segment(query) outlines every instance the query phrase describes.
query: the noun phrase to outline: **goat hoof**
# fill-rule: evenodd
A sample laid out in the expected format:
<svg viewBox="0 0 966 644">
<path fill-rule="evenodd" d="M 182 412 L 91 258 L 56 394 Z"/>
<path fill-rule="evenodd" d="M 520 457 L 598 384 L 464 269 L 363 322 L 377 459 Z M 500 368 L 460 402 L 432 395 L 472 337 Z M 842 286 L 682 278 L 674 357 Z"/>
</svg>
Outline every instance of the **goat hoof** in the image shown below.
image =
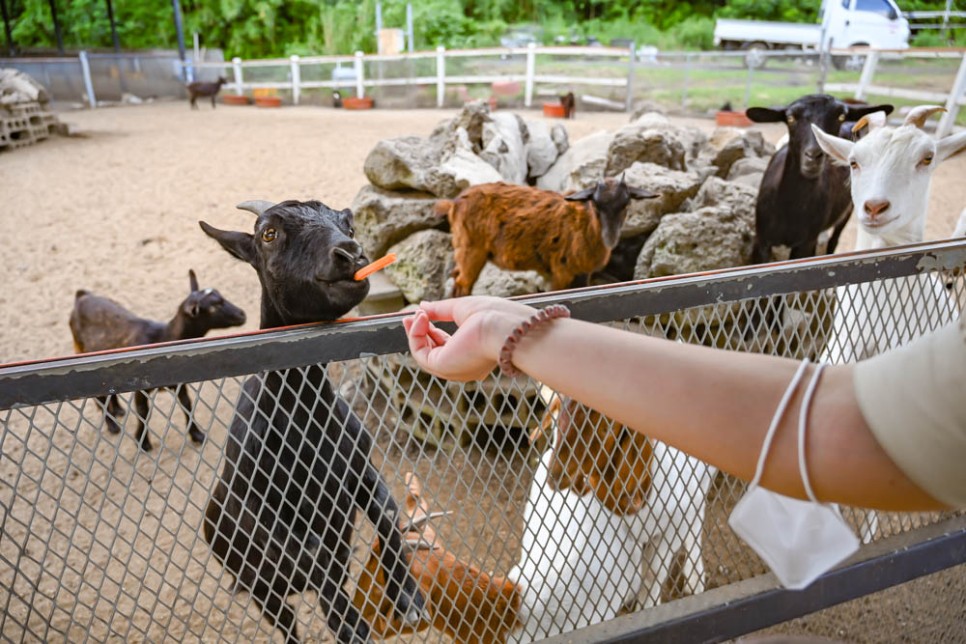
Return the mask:
<svg viewBox="0 0 966 644">
<path fill-rule="evenodd" d="M 206 438 L 205 434 L 198 430 L 189 430 L 189 434 L 191 439 L 193 443 L 197 445 L 201 445 L 205 442 Z"/>
<path fill-rule="evenodd" d="M 417 608 L 413 607 L 407 612 L 403 620 L 407 626 L 415 627 L 423 623 L 432 622 L 432 617 L 426 608 Z"/>
<path fill-rule="evenodd" d="M 149 452 L 153 451 L 153 445 L 150 443 L 146 442 L 142 442 L 141 445 L 141 449 L 145 452 Z"/>
<path fill-rule="evenodd" d="M 115 423 L 109 423 L 111 422 L 107 423 L 107 428 L 110 434 L 115 434 L 115 435 L 120 433 L 121 431 L 120 427 Z"/>
</svg>

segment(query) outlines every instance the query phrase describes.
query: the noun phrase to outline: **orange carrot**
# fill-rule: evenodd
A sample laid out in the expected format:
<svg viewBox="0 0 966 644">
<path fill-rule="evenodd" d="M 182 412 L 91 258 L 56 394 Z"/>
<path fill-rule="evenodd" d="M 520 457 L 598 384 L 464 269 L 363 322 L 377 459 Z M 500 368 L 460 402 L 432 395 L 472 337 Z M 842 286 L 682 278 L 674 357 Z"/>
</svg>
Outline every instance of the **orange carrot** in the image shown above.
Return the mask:
<svg viewBox="0 0 966 644">
<path fill-rule="evenodd" d="M 362 281 L 374 273 L 384 268 L 398 259 L 394 253 L 390 253 L 385 256 L 372 262 L 366 266 L 358 270 L 353 276 L 355 281 Z"/>
</svg>

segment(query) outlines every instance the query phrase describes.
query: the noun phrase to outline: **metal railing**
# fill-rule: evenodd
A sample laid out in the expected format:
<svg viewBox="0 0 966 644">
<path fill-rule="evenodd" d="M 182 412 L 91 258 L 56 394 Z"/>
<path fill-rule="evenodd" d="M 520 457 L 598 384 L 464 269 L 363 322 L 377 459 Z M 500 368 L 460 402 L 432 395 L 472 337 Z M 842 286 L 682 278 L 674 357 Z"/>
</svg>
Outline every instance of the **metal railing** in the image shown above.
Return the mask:
<svg viewBox="0 0 966 644">
<path fill-rule="evenodd" d="M 535 382 L 493 376 L 481 383 L 450 383 L 425 375 L 409 360 L 400 314 L 0 367 L 0 637 L 5 641 L 206 640 L 271 640 L 274 630 L 243 582 L 237 585 L 204 536 L 205 520 L 226 511 L 211 500 L 235 442 L 228 433 L 234 410 L 251 396 L 241 391 L 245 380 L 262 385 L 277 377 L 306 384 L 319 367 L 375 439 L 366 457 L 379 469 L 401 507 L 407 506 L 406 474 L 413 471 L 421 482 L 426 511 L 453 511 L 432 521 L 434 540 L 460 561 L 500 577 L 550 543 L 533 540 L 535 527 L 563 523 L 564 534 L 586 536 L 583 548 L 613 547 L 612 518 L 600 511 L 589 524 L 559 510 L 526 523 L 527 513 L 555 492 L 534 482 L 548 443 L 533 431 L 544 422 L 547 404 Z M 960 514 L 878 513 L 876 539 L 854 558 L 800 594 L 780 590 L 764 565 L 727 527 L 728 512 L 745 488 L 737 481 L 719 473 L 700 491 L 682 491 L 658 505 L 650 495 L 638 529 L 616 533 L 641 548 L 624 567 L 588 569 L 573 561 L 562 572 L 591 590 L 558 590 L 567 615 L 552 630 L 572 641 L 722 639 L 762 628 L 965 562 L 966 524 Z M 950 309 L 928 304 L 939 279 L 960 311 L 965 301 L 966 242 L 958 241 L 728 270 L 530 297 L 532 304 L 565 302 L 577 318 L 649 334 L 704 345 L 818 359 L 832 342 L 835 308 L 859 307 L 891 328 L 919 335 L 953 320 Z M 142 452 L 134 439 L 130 391 L 185 387 L 196 401 L 192 419 L 209 437 L 201 447 L 190 444 L 174 396 L 154 391 L 148 427 L 156 436 L 154 452 Z M 929 613 L 966 600 L 966 578 L 960 573 L 950 583 L 903 597 L 920 609 L 941 641 L 960 635 L 961 621 Z M 374 542 L 371 526 L 362 520 L 353 535 L 346 589 L 368 617 L 387 609 L 358 588 Z M 300 635 L 326 633 L 326 620 L 311 592 L 290 603 Z M 120 437 L 104 431 L 101 396 L 119 395 L 128 421 Z M 651 469 L 655 481 L 688 475 L 678 461 L 656 457 Z M 835 286 L 865 282 L 871 301 L 835 300 Z M 778 328 L 763 321 L 776 300 L 783 301 L 785 323 Z M 848 617 L 871 623 L 888 621 L 865 606 Z M 911 313 L 882 304 L 898 299 L 924 302 Z M 812 618 L 829 635 L 855 626 Z M 452 641 L 432 626 L 417 635 L 425 641 Z M 672 557 L 659 557 L 643 546 L 667 542 Z M 866 511 L 850 510 L 846 515 L 857 528 L 869 519 Z M 420 427 L 435 434 L 437 448 L 418 438 Z M 428 597 L 435 587 L 433 575 L 419 578 Z M 615 603 L 630 613 L 616 618 L 605 607 Z M 634 591 L 628 602 L 613 593 L 624 585 Z M 582 432 L 611 431 L 605 420 Z M 483 641 L 499 641 L 494 631 L 484 631 Z M 528 604 L 530 615 L 550 608 Z M 322 546 L 299 542 L 312 553 Z M 571 503 L 591 502 L 574 494 Z"/>
</svg>

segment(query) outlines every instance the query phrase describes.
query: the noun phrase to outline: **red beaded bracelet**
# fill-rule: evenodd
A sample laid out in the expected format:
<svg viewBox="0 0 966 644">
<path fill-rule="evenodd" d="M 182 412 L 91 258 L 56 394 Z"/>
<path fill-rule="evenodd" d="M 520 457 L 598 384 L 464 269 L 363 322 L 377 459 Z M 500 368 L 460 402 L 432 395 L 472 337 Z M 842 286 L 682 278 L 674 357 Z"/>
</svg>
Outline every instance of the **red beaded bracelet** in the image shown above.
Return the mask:
<svg viewBox="0 0 966 644">
<path fill-rule="evenodd" d="M 554 319 L 570 317 L 570 310 L 564 305 L 555 304 L 548 306 L 522 322 L 508 335 L 500 351 L 498 363 L 503 374 L 510 377 L 518 376 L 521 372 L 513 366 L 511 359 L 513 352 L 521 339 L 533 328 Z"/>
</svg>

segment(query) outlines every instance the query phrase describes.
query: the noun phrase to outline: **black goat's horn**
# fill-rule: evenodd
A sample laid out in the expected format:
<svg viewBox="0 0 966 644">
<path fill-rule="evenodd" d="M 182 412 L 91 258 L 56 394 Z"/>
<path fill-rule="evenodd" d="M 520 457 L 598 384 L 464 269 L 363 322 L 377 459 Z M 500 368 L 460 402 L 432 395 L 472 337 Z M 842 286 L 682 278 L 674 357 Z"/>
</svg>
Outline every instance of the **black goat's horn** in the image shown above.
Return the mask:
<svg viewBox="0 0 966 644">
<path fill-rule="evenodd" d="M 274 206 L 275 204 L 271 202 L 263 200 L 249 200 L 237 204 L 236 208 L 249 211 L 259 216 L 262 214 L 268 209 Z"/>
<path fill-rule="evenodd" d="M 920 129 L 924 127 L 925 121 L 935 113 L 947 111 L 944 107 L 936 105 L 923 105 L 913 108 L 908 114 L 904 122 L 905 125 L 913 125 Z"/>
</svg>

